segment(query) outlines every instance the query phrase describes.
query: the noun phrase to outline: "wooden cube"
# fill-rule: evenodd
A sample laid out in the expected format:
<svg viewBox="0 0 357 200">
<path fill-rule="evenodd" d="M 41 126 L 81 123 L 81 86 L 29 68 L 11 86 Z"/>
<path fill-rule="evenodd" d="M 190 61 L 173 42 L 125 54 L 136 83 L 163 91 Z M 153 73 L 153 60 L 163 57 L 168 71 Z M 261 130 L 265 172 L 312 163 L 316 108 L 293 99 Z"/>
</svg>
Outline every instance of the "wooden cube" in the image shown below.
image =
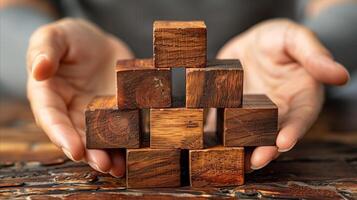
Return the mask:
<svg viewBox="0 0 357 200">
<path fill-rule="evenodd" d="M 150 147 L 155 148 L 164 149 L 169 148 L 192 149 L 199 149 L 203 148 L 203 136 L 204 114 L 204 109 L 171 108 L 167 108 L 163 109 L 151 109 L 150 114 Z"/>
<path fill-rule="evenodd" d="M 126 178 L 127 188 L 141 188 L 164 187 L 179 187 L 181 183 L 181 170 L 180 163 L 181 157 L 180 150 L 176 149 L 156 149 L 142 148 L 140 149 L 127 149 L 126 158 Z"/>
<path fill-rule="evenodd" d="M 223 147 L 220 146 L 207 149 L 199 150 L 189 150 L 189 163 L 190 185 L 193 187 L 203 187 L 210 186 L 214 187 L 231 186 L 236 186 L 244 184 L 244 149 L 241 147 Z"/>
<path fill-rule="evenodd" d="M 203 21 L 155 21 L 153 27 L 153 46 L 155 67 L 159 68 L 178 67 L 185 67 L 189 68 L 194 67 L 205 67 L 206 63 L 206 54 L 207 44 L 206 40 L 207 35 L 206 30 L 206 26 Z"/>
<path fill-rule="evenodd" d="M 278 109 L 276 105 L 265 95 L 244 95 L 243 100 L 243 104 L 242 108 L 228 108 L 224 109 L 224 114 L 223 131 L 222 138 L 224 146 L 274 146 L 277 137 L 278 129 Z"/>
<path fill-rule="evenodd" d="M 156 108 L 171 107 L 171 73 L 169 68 L 163 68 L 159 69 L 154 67 L 152 59 L 133 59 L 129 60 L 119 60 L 116 67 L 117 83 L 117 104 L 119 109 L 151 108 Z"/>
<path fill-rule="evenodd" d="M 85 112 L 86 132 L 86 144 L 87 148 L 92 149 L 119 148 L 139 148 L 140 144 L 139 112 L 138 110 L 119 110 L 117 109 L 115 96 L 99 96 L 94 98 L 87 108 Z"/>
<path fill-rule="evenodd" d="M 243 70 L 239 60 L 215 60 L 207 62 L 207 68 L 194 68 L 186 69 L 186 107 L 193 108 L 207 108 L 211 107 L 215 108 L 234 107 L 241 107 L 243 90 Z"/>
</svg>

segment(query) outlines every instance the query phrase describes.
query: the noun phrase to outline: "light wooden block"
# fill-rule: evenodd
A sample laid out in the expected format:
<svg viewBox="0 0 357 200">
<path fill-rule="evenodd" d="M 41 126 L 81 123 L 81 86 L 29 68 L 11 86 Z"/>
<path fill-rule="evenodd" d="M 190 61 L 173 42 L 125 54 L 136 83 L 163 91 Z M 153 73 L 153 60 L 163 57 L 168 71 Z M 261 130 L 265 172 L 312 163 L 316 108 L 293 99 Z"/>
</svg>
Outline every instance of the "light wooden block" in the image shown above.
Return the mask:
<svg viewBox="0 0 357 200">
<path fill-rule="evenodd" d="M 166 68 L 159 69 L 154 67 L 152 59 L 132 59 L 130 60 L 119 60 L 116 67 L 117 89 L 117 104 L 119 109 L 152 108 L 162 108 L 171 106 L 171 74 L 170 69 Z"/>
<path fill-rule="evenodd" d="M 155 67 L 159 68 L 180 67 L 185 67 L 189 68 L 194 67 L 205 67 L 206 63 L 207 35 L 206 30 L 206 26 L 203 21 L 155 21 L 153 27 L 153 46 Z"/>
<path fill-rule="evenodd" d="M 224 114 L 223 131 L 222 138 L 224 146 L 275 146 L 278 130 L 278 109 L 276 105 L 265 95 L 244 95 L 243 100 L 243 104 L 242 108 L 228 108 L 224 109 Z"/>
<path fill-rule="evenodd" d="M 115 96 L 101 96 L 94 98 L 88 106 L 85 112 L 86 132 L 86 144 L 87 148 L 92 149 L 119 148 L 139 148 L 140 144 L 139 112 L 138 110 L 119 110 L 117 109 Z"/>
<path fill-rule="evenodd" d="M 155 148 L 164 149 L 169 148 L 192 149 L 200 149 L 204 147 L 203 140 L 204 111 L 204 109 L 171 108 L 170 108 L 163 109 L 151 109 L 150 114 L 150 147 Z"/>
<path fill-rule="evenodd" d="M 207 149 L 199 150 L 189 150 L 189 163 L 190 185 L 193 187 L 211 187 L 236 186 L 244 184 L 244 148 L 238 147 L 223 147 L 220 146 Z"/>
<path fill-rule="evenodd" d="M 155 149 L 143 148 L 141 149 L 127 149 L 126 158 L 126 176 L 127 188 L 142 188 L 165 187 L 179 187 L 181 183 L 181 165 L 180 167 L 181 157 L 180 150 L 176 149 Z"/>
<path fill-rule="evenodd" d="M 243 90 L 243 69 L 239 60 L 214 60 L 208 62 L 206 68 L 194 68 L 186 69 L 186 107 L 193 108 L 210 108 L 241 107 Z"/>
</svg>

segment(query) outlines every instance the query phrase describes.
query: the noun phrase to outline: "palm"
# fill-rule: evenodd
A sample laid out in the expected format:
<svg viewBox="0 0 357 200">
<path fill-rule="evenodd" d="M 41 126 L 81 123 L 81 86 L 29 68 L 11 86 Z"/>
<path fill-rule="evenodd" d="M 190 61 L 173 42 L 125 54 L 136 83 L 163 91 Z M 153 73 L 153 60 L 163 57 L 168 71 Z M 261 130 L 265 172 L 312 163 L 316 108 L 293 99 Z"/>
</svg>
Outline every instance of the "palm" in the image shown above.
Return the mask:
<svg viewBox="0 0 357 200">
<path fill-rule="evenodd" d="M 322 82 L 334 84 L 344 84 L 348 76 L 345 69 L 337 63 L 332 60 L 327 50 L 322 46 L 311 32 L 304 28 L 289 21 L 283 20 L 272 20 L 260 24 L 233 39 L 222 48 L 218 55 L 219 58 L 239 58 L 243 62 L 244 72 L 244 93 L 265 93 L 276 103 L 279 109 L 279 128 L 280 128 L 276 142 L 277 147 L 259 147 L 254 150 L 251 161 L 253 168 L 260 168 L 268 163 L 278 155 L 278 151 L 283 152 L 287 151 L 292 148 L 297 141 L 302 137 L 318 116 L 323 102 L 323 91 Z"/>
<path fill-rule="evenodd" d="M 293 59 L 287 54 L 285 45 L 286 37 L 286 30 L 289 26 L 279 26 L 269 27 L 269 31 L 262 34 L 259 38 L 260 42 L 255 44 L 256 49 L 247 48 L 241 57 L 245 66 L 245 82 L 244 87 L 246 93 L 265 93 L 279 106 L 279 119 L 281 128 L 288 126 L 295 128 L 302 127 L 298 123 L 305 123 L 305 129 L 310 126 L 319 113 L 323 96 L 322 84 L 312 77 L 304 67 L 297 61 Z M 302 120 L 304 122 L 298 122 Z"/>
<path fill-rule="evenodd" d="M 106 151 L 85 149 L 84 118 L 84 108 L 95 95 L 106 94 L 113 94 L 115 86 L 115 78 L 114 67 L 116 59 L 123 59 L 131 57 L 130 51 L 118 40 L 106 34 L 91 24 L 80 20 L 62 20 L 41 29 L 33 35 L 29 50 L 29 62 L 36 65 L 32 68 L 32 76 L 29 77 L 28 88 L 28 95 L 37 121 L 53 142 L 63 149 L 64 152 L 73 160 L 84 160 L 97 170 L 105 172 L 111 171 L 114 175 L 122 171 L 122 166 L 111 166 L 122 160 L 121 155 L 116 152 L 109 155 Z M 42 48 L 41 52 L 47 53 L 46 58 L 39 61 L 34 61 L 36 54 L 38 48 Z M 44 45 L 44 41 L 49 43 Z"/>
</svg>

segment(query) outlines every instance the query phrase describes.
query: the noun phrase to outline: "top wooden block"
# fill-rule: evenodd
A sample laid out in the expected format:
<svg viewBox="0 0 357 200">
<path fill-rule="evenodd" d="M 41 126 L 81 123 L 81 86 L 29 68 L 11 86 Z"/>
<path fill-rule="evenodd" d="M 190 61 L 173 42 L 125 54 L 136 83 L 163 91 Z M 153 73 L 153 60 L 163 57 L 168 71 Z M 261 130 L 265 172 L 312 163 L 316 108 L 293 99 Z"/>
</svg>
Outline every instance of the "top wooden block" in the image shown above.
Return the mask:
<svg viewBox="0 0 357 200">
<path fill-rule="evenodd" d="M 206 26 L 204 22 L 202 21 L 155 21 L 154 24 L 154 29 L 177 29 L 202 28 L 206 29 Z"/>
<path fill-rule="evenodd" d="M 153 45 L 154 59 L 155 67 L 160 68 L 180 67 L 195 68 L 205 67 L 206 62 L 207 37 L 206 26 L 203 21 L 155 21 L 153 27 Z"/>
<path fill-rule="evenodd" d="M 154 67 L 152 59 L 132 59 L 128 60 L 121 60 L 117 62 L 116 70 L 117 80 L 117 104 L 119 109 L 153 108 L 163 108 L 171 106 L 171 73 L 169 68 L 161 68 L 159 69 Z"/>
</svg>

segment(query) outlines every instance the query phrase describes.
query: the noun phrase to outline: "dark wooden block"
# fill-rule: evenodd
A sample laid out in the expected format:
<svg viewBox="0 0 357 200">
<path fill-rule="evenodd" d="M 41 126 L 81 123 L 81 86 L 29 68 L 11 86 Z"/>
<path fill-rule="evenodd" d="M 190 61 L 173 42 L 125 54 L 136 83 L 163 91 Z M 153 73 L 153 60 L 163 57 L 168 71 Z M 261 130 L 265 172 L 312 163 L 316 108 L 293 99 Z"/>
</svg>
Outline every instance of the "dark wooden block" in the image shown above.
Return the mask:
<svg viewBox="0 0 357 200">
<path fill-rule="evenodd" d="M 243 70 L 239 60 L 215 60 L 207 62 L 207 68 L 194 68 L 186 69 L 186 107 L 193 108 L 207 108 L 211 107 L 215 108 L 234 107 L 241 107 L 243 90 Z"/>
<path fill-rule="evenodd" d="M 86 132 L 86 144 L 87 148 L 92 149 L 119 148 L 139 148 L 140 144 L 139 112 L 138 110 L 119 110 L 117 109 L 115 96 L 100 96 L 93 99 L 91 103 L 88 106 L 85 112 Z"/>
<path fill-rule="evenodd" d="M 207 35 L 206 30 L 206 26 L 203 21 L 155 21 L 153 27 L 153 46 L 155 67 L 159 68 L 180 67 L 185 67 L 189 68 L 194 67 L 205 67 L 206 63 Z"/>
<path fill-rule="evenodd" d="M 244 184 L 244 149 L 241 147 L 223 147 L 220 146 L 207 149 L 199 150 L 189 150 L 189 163 L 190 185 L 193 187 L 203 187 L 210 186 L 214 187 L 229 186 L 235 186 Z"/>
<path fill-rule="evenodd" d="M 171 108 L 166 108 L 164 109 L 151 109 L 150 114 L 150 147 L 162 149 L 169 148 L 192 149 L 203 149 L 203 136 L 204 114 L 204 109 Z"/>
<path fill-rule="evenodd" d="M 228 108 L 224 109 L 224 114 L 223 131 L 222 138 L 224 146 L 271 146 L 275 145 L 275 143 L 278 131 L 278 108 L 267 96 L 263 95 L 243 95 L 243 104 L 242 108 Z"/>
<path fill-rule="evenodd" d="M 171 76 L 170 69 L 164 68 L 159 69 L 154 67 L 152 59 L 134 59 L 130 60 L 119 60 L 116 67 L 117 83 L 117 103 L 119 109 L 152 108 L 156 108 L 171 107 Z"/>
<path fill-rule="evenodd" d="M 179 187 L 181 183 L 181 168 L 180 166 L 181 158 L 180 150 L 176 149 L 155 149 L 143 148 L 141 149 L 127 149 L 126 158 L 126 176 L 127 188 L 141 188 L 164 187 Z"/>
</svg>

